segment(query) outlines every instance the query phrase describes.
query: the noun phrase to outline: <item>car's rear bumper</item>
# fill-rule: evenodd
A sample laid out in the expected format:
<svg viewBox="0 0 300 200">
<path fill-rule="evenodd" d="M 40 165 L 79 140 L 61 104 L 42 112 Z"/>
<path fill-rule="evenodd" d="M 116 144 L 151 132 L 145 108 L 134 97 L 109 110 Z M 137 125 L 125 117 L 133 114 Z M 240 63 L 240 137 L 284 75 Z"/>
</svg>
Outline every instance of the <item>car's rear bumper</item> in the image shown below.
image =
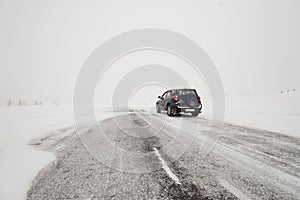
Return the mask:
<svg viewBox="0 0 300 200">
<path fill-rule="evenodd" d="M 177 113 L 183 112 L 184 113 L 192 113 L 197 112 L 201 113 L 202 105 L 198 106 L 200 107 L 187 107 L 175 106 L 174 108 Z"/>
</svg>

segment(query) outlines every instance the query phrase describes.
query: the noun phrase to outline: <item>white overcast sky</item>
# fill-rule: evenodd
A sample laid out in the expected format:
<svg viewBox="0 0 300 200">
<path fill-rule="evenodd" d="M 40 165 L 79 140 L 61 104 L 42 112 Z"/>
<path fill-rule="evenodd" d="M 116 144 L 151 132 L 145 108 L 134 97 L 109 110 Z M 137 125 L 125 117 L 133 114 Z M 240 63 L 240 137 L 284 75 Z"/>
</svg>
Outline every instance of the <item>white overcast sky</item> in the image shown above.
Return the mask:
<svg viewBox="0 0 300 200">
<path fill-rule="evenodd" d="M 137 0 L 104 1 L 68 0 L 63 1 L 53 0 L 28 0 L 24 1 L 6 0 L 0 0 L 0 96 L 7 97 L 25 98 L 66 101 L 71 101 L 75 81 L 81 66 L 90 53 L 103 42 L 115 35 L 125 31 L 147 27 L 170 29 L 186 35 L 198 43 L 208 54 L 214 62 L 222 78 L 226 94 L 231 95 L 242 95 L 274 92 L 289 88 L 300 88 L 299 70 L 300 64 L 300 0 L 294 0 L 209 0 L 205 1 L 197 0 L 190 1 L 174 0 L 153 0 L 149 1 Z"/>
</svg>

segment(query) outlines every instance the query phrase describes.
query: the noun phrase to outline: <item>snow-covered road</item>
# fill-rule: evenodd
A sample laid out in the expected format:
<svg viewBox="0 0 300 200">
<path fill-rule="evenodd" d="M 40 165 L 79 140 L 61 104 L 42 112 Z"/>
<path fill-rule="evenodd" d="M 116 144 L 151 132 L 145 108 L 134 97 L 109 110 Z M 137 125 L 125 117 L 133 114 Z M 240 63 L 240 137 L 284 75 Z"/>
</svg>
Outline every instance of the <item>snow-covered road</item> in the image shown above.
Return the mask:
<svg viewBox="0 0 300 200">
<path fill-rule="evenodd" d="M 184 199 L 197 198 L 209 198 L 270 199 L 274 198 L 283 199 L 297 199 L 300 195 L 300 148 L 300 142 L 299 138 L 266 131 L 227 124 L 223 128 L 220 136 L 220 127 L 205 118 L 199 117 L 195 118 L 184 116 L 170 118 L 163 114 L 150 113 L 137 110 L 115 118 L 103 120 L 100 124 L 112 146 L 105 146 L 109 163 L 99 162 L 96 157 L 103 154 L 101 146 L 105 138 L 99 132 L 97 125 L 90 127 L 86 127 L 87 132 L 81 136 L 81 141 L 76 134 L 68 134 L 63 139 L 57 134 L 43 140 L 36 148 L 50 151 L 56 154 L 57 160 L 43 169 L 35 179 L 28 193 L 28 199 L 54 198 L 100 198 L 133 199 L 180 198 Z M 162 169 L 162 163 L 153 149 L 157 150 L 161 158 L 181 184 L 177 184 L 167 171 Z M 75 131 L 74 126 L 63 131 L 71 133 Z M 122 155 L 116 147 L 126 150 Z M 94 153 L 94 156 L 87 151 L 86 147 Z M 137 153 L 135 157 L 131 157 L 130 153 Z M 147 169 L 148 173 L 137 173 Z"/>
</svg>

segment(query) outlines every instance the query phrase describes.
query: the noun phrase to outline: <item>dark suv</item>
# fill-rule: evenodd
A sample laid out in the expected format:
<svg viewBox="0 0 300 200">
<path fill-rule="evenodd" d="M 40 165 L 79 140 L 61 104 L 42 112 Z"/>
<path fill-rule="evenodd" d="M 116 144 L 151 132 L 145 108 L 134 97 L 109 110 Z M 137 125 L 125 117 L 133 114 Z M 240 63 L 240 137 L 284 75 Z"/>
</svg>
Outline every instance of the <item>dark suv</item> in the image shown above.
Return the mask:
<svg viewBox="0 0 300 200">
<path fill-rule="evenodd" d="M 201 113 L 202 106 L 200 97 L 198 95 L 195 89 L 173 89 L 165 92 L 162 96 L 158 96 L 159 99 L 156 103 L 156 109 L 159 114 L 162 110 L 166 110 L 168 115 L 169 116 L 173 116 L 180 113 L 180 112 L 187 113 L 191 113 L 193 117 L 194 116 L 198 116 L 199 113 Z"/>
</svg>

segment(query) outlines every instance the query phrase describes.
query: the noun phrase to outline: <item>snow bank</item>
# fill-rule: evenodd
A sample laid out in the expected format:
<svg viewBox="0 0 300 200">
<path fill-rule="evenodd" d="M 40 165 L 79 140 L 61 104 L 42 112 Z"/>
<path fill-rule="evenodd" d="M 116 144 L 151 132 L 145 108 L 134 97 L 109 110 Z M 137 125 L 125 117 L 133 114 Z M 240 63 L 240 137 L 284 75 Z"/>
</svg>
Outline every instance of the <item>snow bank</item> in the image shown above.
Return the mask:
<svg viewBox="0 0 300 200">
<path fill-rule="evenodd" d="M 10 107 L 0 107 L 0 178 L 0 199 L 13 199 L 11 200 L 25 199 L 27 191 L 32 180 L 42 168 L 55 159 L 54 155 L 48 152 L 42 151 L 38 151 L 26 144 L 29 140 L 36 137 L 40 137 L 58 128 L 74 124 L 71 109 L 71 107 L 63 106 L 28 106 L 16 107 L 12 106 Z"/>
<path fill-rule="evenodd" d="M 7 199 L 18 200 L 26 198 L 26 193 L 30 186 L 30 184 L 39 171 L 56 158 L 54 155 L 45 151 L 39 151 L 28 145 L 31 142 L 55 132 L 57 129 L 69 126 L 74 125 L 74 120 L 72 106 L 60 105 L 59 106 L 53 105 L 51 106 L 22 106 L 18 107 L 14 106 L 6 107 L 0 107 L 0 178 L 0 199 Z M 120 115 L 120 113 L 113 113 L 110 111 L 97 110 L 96 115 L 98 120 L 106 119 L 115 115 Z"/>
<path fill-rule="evenodd" d="M 296 91 L 290 91 L 290 92 L 267 94 L 262 95 L 250 96 L 230 97 L 226 98 L 226 114 L 225 121 L 236 124 L 245 126 L 258 128 L 266 130 L 278 132 L 284 134 L 293 136 L 300 137 L 300 93 Z"/>
<path fill-rule="evenodd" d="M 0 184 L 0 199 L 10 199 L 14 200 L 21 199 L 25 199 L 27 190 L 29 189 L 30 183 L 40 170 L 44 167 L 49 163 L 55 159 L 55 156 L 50 153 L 41 151 L 37 151 L 29 147 L 24 145 L 23 146 L 9 146 L 4 149 L 4 151 L 0 152 L 0 177 L 1 175 Z"/>
</svg>

